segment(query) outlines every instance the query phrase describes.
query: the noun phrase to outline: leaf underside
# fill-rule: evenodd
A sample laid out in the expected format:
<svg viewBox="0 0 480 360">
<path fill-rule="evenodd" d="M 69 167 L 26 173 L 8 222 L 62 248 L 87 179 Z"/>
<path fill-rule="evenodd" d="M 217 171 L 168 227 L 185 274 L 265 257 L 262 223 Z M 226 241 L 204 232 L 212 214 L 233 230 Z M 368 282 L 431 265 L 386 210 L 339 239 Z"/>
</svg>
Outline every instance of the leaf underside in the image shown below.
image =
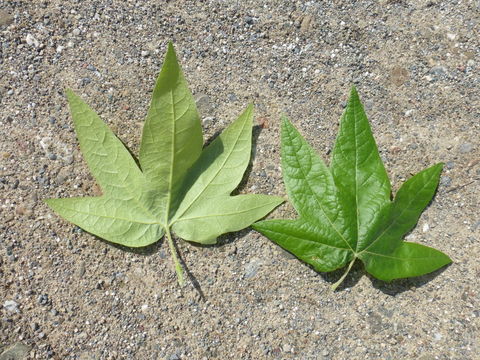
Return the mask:
<svg viewBox="0 0 480 360">
<path fill-rule="evenodd" d="M 202 150 L 203 140 L 200 120 L 193 97 L 189 90 L 171 43 L 153 93 L 150 106 L 144 126 L 139 156 L 140 167 L 124 145 L 92 109 L 71 91 L 67 89 L 67 96 L 82 154 L 104 195 L 98 197 L 49 199 L 45 202 L 62 217 L 89 232 L 111 242 L 131 247 L 147 246 L 157 241 L 166 233 L 169 240 L 171 230 L 185 240 L 206 244 L 213 244 L 219 235 L 244 228 L 263 217 L 282 202 L 283 198 L 256 194 L 229 196 L 241 180 L 249 162 L 251 153 L 253 106 L 249 106 L 241 115 L 210 144 Z"/>
<path fill-rule="evenodd" d="M 451 262 L 450 258 L 440 251 L 418 244 L 403 241 L 403 236 L 414 228 L 422 212 L 431 200 L 437 187 L 443 164 L 437 164 L 417 174 L 404 183 L 397 193 L 395 199 L 391 200 L 391 185 L 381 159 L 366 116 L 356 90 L 352 88 L 347 107 L 342 117 L 339 132 L 332 154 L 331 164 L 328 168 L 311 146 L 304 139 L 287 118 L 283 118 L 281 144 L 283 177 L 289 198 L 299 215 L 297 220 L 266 220 L 255 223 L 253 227 L 276 243 L 319 271 L 328 272 L 341 268 L 359 258 L 364 264 L 366 271 L 375 277 L 385 281 L 422 275 L 433 271 Z"/>
</svg>

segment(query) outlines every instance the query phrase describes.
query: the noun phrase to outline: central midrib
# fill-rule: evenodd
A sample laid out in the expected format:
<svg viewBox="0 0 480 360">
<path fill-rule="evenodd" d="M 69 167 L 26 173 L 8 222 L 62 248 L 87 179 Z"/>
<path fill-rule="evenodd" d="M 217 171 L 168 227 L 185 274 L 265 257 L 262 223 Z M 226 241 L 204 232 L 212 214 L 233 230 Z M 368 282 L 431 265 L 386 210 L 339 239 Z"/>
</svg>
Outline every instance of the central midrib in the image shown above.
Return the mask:
<svg viewBox="0 0 480 360">
<path fill-rule="evenodd" d="M 359 252 L 359 256 L 362 253 L 372 253 L 367 250 L 370 248 L 395 224 L 397 223 L 399 218 L 400 219 L 403 215 L 403 213 L 408 210 L 406 209 L 415 201 L 412 197 L 412 199 L 409 203 L 408 207 L 406 206 L 398 216 L 390 222 L 390 223 L 373 241 L 363 250 Z M 428 186 L 429 182 L 422 187 L 422 190 L 426 187 Z M 417 191 L 420 192 L 420 191 L 421 190 Z M 398 191 L 397 194 L 398 196 Z"/>
<path fill-rule="evenodd" d="M 175 144 L 176 122 L 176 114 L 175 110 L 174 101 L 173 91 L 170 90 L 171 101 L 173 121 L 172 138 L 172 142 L 170 162 L 170 167 L 169 180 L 167 196 L 166 208 L 164 220 L 164 224 L 168 224 L 170 208 L 170 204 L 172 195 L 173 171 L 173 166 L 175 158 Z"/>
<path fill-rule="evenodd" d="M 356 106 L 352 105 L 352 108 L 354 120 L 354 139 L 355 147 L 354 145 L 355 153 L 355 207 L 356 217 L 357 229 L 356 233 L 357 241 L 355 248 L 355 253 L 357 257 L 358 247 L 359 241 L 358 241 L 360 229 L 359 216 L 358 193 L 358 151 L 357 144 L 358 146 L 357 139 L 357 121 L 356 116 L 355 107 Z"/>
<path fill-rule="evenodd" d="M 205 192 L 207 188 L 216 177 L 223 167 L 233 151 L 241 135 L 242 134 L 246 124 L 246 121 L 244 121 L 241 132 L 240 130 L 231 149 L 228 154 L 225 158 L 221 166 L 220 166 L 211 180 L 199 193 L 190 203 L 182 213 L 175 216 L 169 226 L 172 226 L 175 222 L 180 221 L 182 217 L 191 207 L 201 195 Z"/>
<path fill-rule="evenodd" d="M 336 227 L 331 220 L 327 215 L 321 203 L 320 203 L 316 194 L 312 189 L 308 181 L 306 181 L 306 183 L 309 188 L 310 192 L 314 195 L 315 201 L 317 203 L 325 217 L 328 221 L 330 225 L 345 243 L 354 254 L 357 252 L 353 249 L 345 238 Z M 302 173 L 302 177 L 307 180 L 307 176 L 302 167 L 300 165 L 300 170 Z M 297 155 L 297 152 L 295 152 L 295 157 L 297 160 L 298 165 L 299 163 Z M 290 133 L 289 136 L 290 138 Z"/>
</svg>

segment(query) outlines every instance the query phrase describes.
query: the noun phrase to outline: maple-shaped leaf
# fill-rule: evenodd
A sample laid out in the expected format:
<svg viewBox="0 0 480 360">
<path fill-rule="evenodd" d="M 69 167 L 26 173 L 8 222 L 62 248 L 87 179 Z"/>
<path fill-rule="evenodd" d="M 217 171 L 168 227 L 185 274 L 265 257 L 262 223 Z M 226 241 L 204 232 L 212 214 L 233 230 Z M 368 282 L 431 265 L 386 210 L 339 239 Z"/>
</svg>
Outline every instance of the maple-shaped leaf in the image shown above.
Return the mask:
<svg viewBox="0 0 480 360">
<path fill-rule="evenodd" d="M 267 220 L 258 222 L 252 227 L 320 272 L 329 272 L 349 264 L 347 271 L 333 287 L 337 287 L 344 279 L 357 258 L 364 263 L 366 271 L 375 277 L 385 281 L 422 275 L 433 271 L 451 262 L 450 258 L 442 252 L 419 244 L 402 241 L 403 236 L 414 228 L 423 210 L 431 200 L 437 187 L 443 164 L 437 164 L 417 174 L 404 183 L 397 193 L 395 199 L 391 202 L 391 186 L 362 105 L 354 87 L 341 120 L 339 133 L 333 151 L 330 169 L 325 164 L 286 117 L 282 121 L 281 151 L 283 176 L 289 198 L 299 215 L 297 220 Z"/>
<path fill-rule="evenodd" d="M 284 200 L 278 197 L 254 194 L 231 196 L 231 192 L 238 186 L 248 165 L 251 153 L 253 106 L 249 106 L 239 117 L 202 151 L 203 140 L 200 120 L 195 104 L 179 65 L 171 43 L 153 93 L 149 111 L 144 125 L 139 158 L 140 168 L 129 151 L 92 109 L 69 89 L 67 95 L 81 150 L 91 172 L 102 189 L 103 195 L 99 197 L 48 199 L 47 204 L 62 217 L 89 232 L 111 242 L 130 247 L 140 247 L 150 245 L 166 234 L 179 280 L 183 284 L 183 276 L 171 235 L 172 230 L 177 236 L 186 240 L 203 244 L 214 244 L 219 235 L 245 228 L 264 216 Z"/>
</svg>

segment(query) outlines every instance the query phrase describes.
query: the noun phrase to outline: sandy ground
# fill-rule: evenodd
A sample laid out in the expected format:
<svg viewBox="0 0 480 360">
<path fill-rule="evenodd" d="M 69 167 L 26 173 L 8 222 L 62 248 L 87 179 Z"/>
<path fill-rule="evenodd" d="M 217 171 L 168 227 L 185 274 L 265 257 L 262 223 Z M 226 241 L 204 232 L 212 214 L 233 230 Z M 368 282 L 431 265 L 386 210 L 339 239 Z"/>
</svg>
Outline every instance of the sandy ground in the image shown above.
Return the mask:
<svg viewBox="0 0 480 360">
<path fill-rule="evenodd" d="M 480 300 L 479 189 L 480 182 L 479 37 L 480 2 L 471 1 L 251 1 L 7 1 L 0 2 L 0 354 L 0 359 L 395 359 L 480 359 Z M 437 248 L 452 256 L 453 265 L 428 276 L 385 283 L 369 278 L 358 264 L 339 291 L 333 293 L 329 287 L 342 273 L 318 274 L 251 229 L 223 236 L 217 246 L 201 247 L 179 241 L 179 249 L 190 278 L 184 289 L 177 285 L 167 247 L 163 241 L 143 251 L 130 251 L 101 241 L 57 217 L 43 202 L 42 198 L 91 195 L 98 192 L 79 151 L 63 89 L 72 88 L 91 105 L 135 153 L 138 149 L 141 130 L 151 92 L 169 40 L 173 40 L 202 115 L 206 139 L 226 127 L 250 101 L 256 104 L 256 147 L 251 172 L 241 191 L 285 195 L 279 163 L 279 116 L 285 113 L 327 161 L 351 84 L 356 84 L 366 108 L 382 156 L 395 189 L 412 174 L 439 161 L 446 163 L 437 195 L 407 239 Z M 271 217 L 295 217 L 292 207 L 283 204 Z"/>
</svg>

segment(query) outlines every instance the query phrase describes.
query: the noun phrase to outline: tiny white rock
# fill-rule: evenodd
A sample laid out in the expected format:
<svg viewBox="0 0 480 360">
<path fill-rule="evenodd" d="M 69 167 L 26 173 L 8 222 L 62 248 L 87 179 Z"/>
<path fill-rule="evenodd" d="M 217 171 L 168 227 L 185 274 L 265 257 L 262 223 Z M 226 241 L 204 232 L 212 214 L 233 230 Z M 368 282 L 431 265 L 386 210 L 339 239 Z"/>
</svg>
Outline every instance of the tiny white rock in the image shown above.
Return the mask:
<svg viewBox="0 0 480 360">
<path fill-rule="evenodd" d="M 424 233 L 429 231 L 429 227 L 428 223 L 424 223 L 422 229 L 422 230 Z"/>
<path fill-rule="evenodd" d="M 453 41 L 454 39 L 455 41 L 456 35 L 456 34 L 451 33 L 447 33 L 447 37 L 448 39 Z"/>
<path fill-rule="evenodd" d="M 30 46 L 38 47 L 40 43 L 39 42 L 33 35 L 29 34 L 27 34 L 26 39 L 26 43 Z"/>
<path fill-rule="evenodd" d="M 18 305 L 15 301 L 11 300 L 6 300 L 3 305 L 4 309 L 5 309 L 9 312 L 14 312 L 18 313 L 19 312 Z"/>
</svg>

